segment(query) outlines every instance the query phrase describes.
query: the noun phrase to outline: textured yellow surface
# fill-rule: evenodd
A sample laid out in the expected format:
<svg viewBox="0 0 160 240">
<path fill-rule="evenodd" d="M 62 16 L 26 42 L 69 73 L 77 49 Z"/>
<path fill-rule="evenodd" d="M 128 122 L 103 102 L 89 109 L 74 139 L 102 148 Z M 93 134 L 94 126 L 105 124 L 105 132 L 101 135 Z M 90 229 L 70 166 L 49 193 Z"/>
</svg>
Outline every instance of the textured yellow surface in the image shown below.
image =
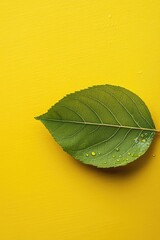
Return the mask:
<svg viewBox="0 0 160 240">
<path fill-rule="evenodd" d="M 157 128 L 160 128 L 160 106 L 159 102 L 160 72 L 160 0 L 137 0 L 133 1 L 125 0 L 103 0 L 99 1 L 83 0 L 29 0 L 25 1 L 15 0 L 0 0 L 0 112 L 1 116 L 0 129 L 0 240 L 7 240 L 112 240 L 160 240 L 160 139 L 158 135 L 146 155 L 134 163 L 120 170 L 112 171 L 99 170 L 81 164 L 70 157 L 61 148 L 52 138 L 42 124 L 33 118 L 44 112 L 67 93 L 97 84 L 103 84 L 107 83 L 126 87 L 139 95 L 148 105 Z"/>
</svg>

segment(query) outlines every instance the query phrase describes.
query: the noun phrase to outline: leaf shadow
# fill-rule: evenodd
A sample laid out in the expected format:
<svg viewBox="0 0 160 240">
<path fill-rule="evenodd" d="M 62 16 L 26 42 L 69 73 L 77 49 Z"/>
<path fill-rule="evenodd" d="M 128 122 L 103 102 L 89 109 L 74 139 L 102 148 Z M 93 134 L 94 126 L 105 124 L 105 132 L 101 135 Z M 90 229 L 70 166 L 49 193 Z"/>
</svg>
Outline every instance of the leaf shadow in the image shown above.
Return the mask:
<svg viewBox="0 0 160 240">
<path fill-rule="evenodd" d="M 94 167 L 95 166 L 86 165 L 78 161 L 75 161 L 88 171 L 92 171 L 97 174 L 103 176 L 109 175 L 110 177 L 119 178 L 124 178 L 129 177 L 134 174 L 135 174 L 145 168 L 149 163 L 149 162 L 155 158 L 157 157 L 154 155 L 157 141 L 158 141 L 158 137 L 160 137 L 160 134 L 159 136 L 157 135 L 154 139 L 150 147 L 146 153 L 138 159 L 128 164 L 129 165 L 113 168 L 106 168 L 106 169 Z"/>
</svg>

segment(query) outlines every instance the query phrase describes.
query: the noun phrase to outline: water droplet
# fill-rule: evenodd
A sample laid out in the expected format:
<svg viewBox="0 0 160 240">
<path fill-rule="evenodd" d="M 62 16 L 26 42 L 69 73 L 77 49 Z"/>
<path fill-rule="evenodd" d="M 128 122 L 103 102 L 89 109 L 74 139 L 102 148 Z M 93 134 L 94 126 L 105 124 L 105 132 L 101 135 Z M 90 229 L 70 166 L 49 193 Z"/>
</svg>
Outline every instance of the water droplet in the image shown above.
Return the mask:
<svg viewBox="0 0 160 240">
<path fill-rule="evenodd" d="M 121 156 L 123 155 L 119 155 L 119 158 L 123 157 Z"/>
<path fill-rule="evenodd" d="M 144 136 L 144 134 L 141 134 L 142 139 Z"/>
<path fill-rule="evenodd" d="M 119 162 L 121 160 L 118 159 L 115 161 Z"/>
<path fill-rule="evenodd" d="M 131 155 L 130 151 L 129 153 L 128 151 L 128 155 Z"/>
<path fill-rule="evenodd" d="M 97 153 L 100 155 L 102 153 Z"/>
<path fill-rule="evenodd" d="M 146 140 L 144 139 L 140 140 L 143 142 L 146 142 Z"/>
<path fill-rule="evenodd" d="M 152 154 L 153 157 L 155 157 L 155 154 Z"/>
<path fill-rule="evenodd" d="M 87 152 L 86 154 L 87 158 L 89 155 Z"/>
<path fill-rule="evenodd" d="M 94 152 L 91 153 L 93 157 L 94 156 L 97 154 Z"/>
<path fill-rule="evenodd" d="M 125 160 L 128 161 L 128 158 Z"/>
<path fill-rule="evenodd" d="M 115 158 L 115 155 L 112 155 L 113 158 Z"/>
<path fill-rule="evenodd" d="M 119 151 L 119 148 L 114 149 L 117 151 Z"/>
<path fill-rule="evenodd" d="M 148 134 L 146 131 L 145 135 L 147 136 Z"/>
<path fill-rule="evenodd" d="M 132 158 L 134 155 L 135 154 L 131 154 Z"/>
<path fill-rule="evenodd" d="M 105 161 L 104 163 L 106 164 L 108 162 Z"/>
</svg>

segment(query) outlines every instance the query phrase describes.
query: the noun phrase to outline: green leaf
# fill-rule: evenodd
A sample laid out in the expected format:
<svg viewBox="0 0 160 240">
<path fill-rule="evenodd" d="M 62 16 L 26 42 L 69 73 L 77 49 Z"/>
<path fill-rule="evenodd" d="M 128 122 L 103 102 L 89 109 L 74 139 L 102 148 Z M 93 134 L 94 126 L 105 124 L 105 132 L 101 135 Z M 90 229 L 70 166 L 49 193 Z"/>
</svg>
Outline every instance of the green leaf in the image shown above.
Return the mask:
<svg viewBox="0 0 160 240">
<path fill-rule="evenodd" d="M 62 99 L 52 107 L 50 108 L 48 112 L 36 118 L 42 122 L 62 148 L 76 159 L 84 163 L 96 166 L 102 168 L 116 167 L 125 165 L 135 160 L 145 153 L 149 147 L 154 137 L 156 130 L 149 111 L 145 104 L 137 95 L 126 89 L 118 86 L 106 85 L 98 85 L 68 95 Z"/>
</svg>

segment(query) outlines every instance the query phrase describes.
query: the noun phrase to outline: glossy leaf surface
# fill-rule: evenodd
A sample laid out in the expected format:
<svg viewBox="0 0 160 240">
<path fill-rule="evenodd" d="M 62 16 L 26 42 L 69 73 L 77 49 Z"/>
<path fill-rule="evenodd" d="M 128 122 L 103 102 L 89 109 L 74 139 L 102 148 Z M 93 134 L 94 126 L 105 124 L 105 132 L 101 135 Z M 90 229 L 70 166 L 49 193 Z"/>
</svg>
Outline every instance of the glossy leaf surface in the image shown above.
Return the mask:
<svg viewBox="0 0 160 240">
<path fill-rule="evenodd" d="M 52 107 L 50 108 L 48 112 L 36 118 L 44 124 L 54 138 L 62 147 L 62 148 L 76 159 L 86 164 L 88 164 L 103 168 L 122 166 L 131 162 L 138 158 L 146 152 L 150 145 L 154 137 L 156 130 L 149 111 L 145 104 L 137 95 L 126 89 L 118 86 L 106 85 L 98 85 L 68 95 L 62 99 Z"/>
</svg>

